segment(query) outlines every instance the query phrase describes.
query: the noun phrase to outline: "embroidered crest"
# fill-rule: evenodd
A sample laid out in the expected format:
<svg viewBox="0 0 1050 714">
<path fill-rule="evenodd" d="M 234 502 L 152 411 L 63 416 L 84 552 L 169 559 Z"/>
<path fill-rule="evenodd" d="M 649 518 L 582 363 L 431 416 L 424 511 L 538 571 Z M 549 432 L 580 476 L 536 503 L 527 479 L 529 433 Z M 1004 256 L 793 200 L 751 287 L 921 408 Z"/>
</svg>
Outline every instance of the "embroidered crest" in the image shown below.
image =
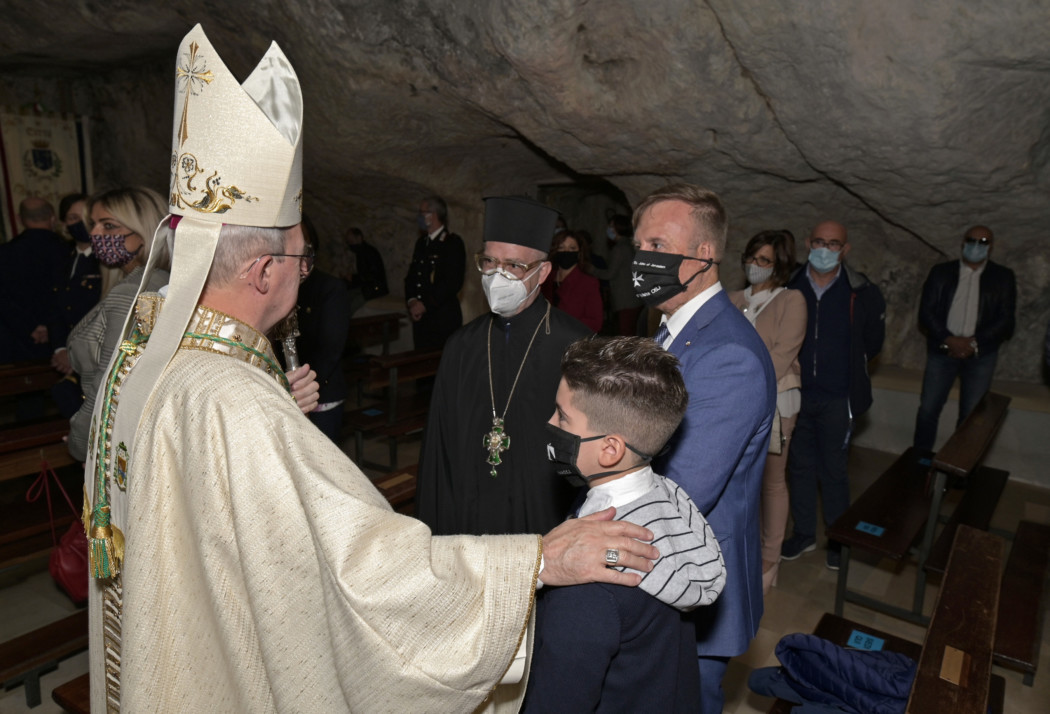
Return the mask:
<svg viewBox="0 0 1050 714">
<path fill-rule="evenodd" d="M 115 478 L 118 486 L 122 491 L 126 491 L 126 479 L 128 460 L 128 450 L 124 442 L 119 442 L 116 452 L 116 462 L 114 472 Z"/>
</svg>

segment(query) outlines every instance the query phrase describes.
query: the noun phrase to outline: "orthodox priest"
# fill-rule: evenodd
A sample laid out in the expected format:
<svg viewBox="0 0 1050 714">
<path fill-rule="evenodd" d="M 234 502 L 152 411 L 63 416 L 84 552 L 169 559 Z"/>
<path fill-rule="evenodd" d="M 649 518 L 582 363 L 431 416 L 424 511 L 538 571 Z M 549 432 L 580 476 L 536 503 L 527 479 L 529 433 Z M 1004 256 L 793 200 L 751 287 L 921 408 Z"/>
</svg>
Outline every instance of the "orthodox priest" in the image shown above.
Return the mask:
<svg viewBox="0 0 1050 714">
<path fill-rule="evenodd" d="M 87 470 L 85 518 L 93 583 L 90 606 L 91 710 L 104 711 L 472 712 L 491 694 L 513 706 L 495 686 L 503 679 L 524 682 L 534 587 L 597 580 L 637 585 L 638 579 L 604 567 L 610 560 L 646 571 L 657 550 L 633 538 L 653 538 L 647 530 L 601 519 L 564 525 L 545 536 L 433 537 L 424 524 L 393 512 L 363 474 L 300 413 L 265 333 L 291 310 L 308 263 L 300 221 L 303 110 L 299 83 L 287 58 L 274 43 L 243 86 L 235 82 L 198 25 L 182 40 L 177 67 L 170 212 L 158 230 L 174 247 L 173 267 L 165 295 L 140 293 L 98 399 Z"/>
<path fill-rule="evenodd" d="M 494 197 L 485 201 L 484 245 L 474 258 L 491 312 L 470 322 L 450 337 L 442 356 L 422 445 L 416 499 L 417 515 L 437 534 L 495 534 L 545 532 L 566 518 L 576 490 L 556 474 L 546 454 L 546 423 L 553 412 L 562 355 L 569 344 L 592 333 L 583 324 L 559 310 L 554 310 L 538 289 L 552 269 L 547 258 L 558 214 L 555 210 L 528 198 Z"/>
</svg>

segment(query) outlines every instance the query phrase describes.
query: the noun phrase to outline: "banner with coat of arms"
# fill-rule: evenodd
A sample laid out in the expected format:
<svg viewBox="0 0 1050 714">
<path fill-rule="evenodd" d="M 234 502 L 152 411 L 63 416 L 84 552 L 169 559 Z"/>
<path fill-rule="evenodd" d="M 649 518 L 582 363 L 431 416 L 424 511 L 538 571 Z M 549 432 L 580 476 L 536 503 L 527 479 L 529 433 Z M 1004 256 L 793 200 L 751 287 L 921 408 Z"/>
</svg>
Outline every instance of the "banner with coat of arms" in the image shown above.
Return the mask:
<svg viewBox="0 0 1050 714">
<path fill-rule="evenodd" d="M 38 196 L 46 199 L 57 209 L 62 196 L 83 190 L 76 120 L 74 115 L 11 110 L 0 108 L 0 156 L 2 162 L 3 216 L 3 239 L 8 240 L 21 231 L 17 219 L 18 204 L 28 196 Z"/>
</svg>

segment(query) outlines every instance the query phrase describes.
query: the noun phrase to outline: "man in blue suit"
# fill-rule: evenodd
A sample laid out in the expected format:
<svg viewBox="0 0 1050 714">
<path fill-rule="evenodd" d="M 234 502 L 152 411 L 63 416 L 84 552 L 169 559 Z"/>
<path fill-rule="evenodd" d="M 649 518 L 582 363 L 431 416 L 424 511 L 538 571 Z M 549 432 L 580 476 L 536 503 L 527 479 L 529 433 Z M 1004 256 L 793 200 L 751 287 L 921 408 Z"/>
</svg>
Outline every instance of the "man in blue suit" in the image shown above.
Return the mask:
<svg viewBox="0 0 1050 714">
<path fill-rule="evenodd" d="M 633 276 L 639 298 L 665 315 L 654 339 L 678 357 L 690 398 L 685 419 L 654 468 L 684 487 L 711 526 L 721 545 L 728 579 L 720 600 L 695 614 L 698 659 L 701 678 L 701 713 L 721 713 L 724 701 L 721 682 L 730 658 L 745 652 L 756 632 L 763 611 L 759 527 L 760 488 L 775 404 L 775 376 L 768 352 L 752 325 L 731 304 L 719 281 L 718 264 L 724 254 L 728 220 L 718 195 L 697 186 L 679 183 L 658 189 L 643 200 L 634 213 L 636 255 Z"/>
</svg>

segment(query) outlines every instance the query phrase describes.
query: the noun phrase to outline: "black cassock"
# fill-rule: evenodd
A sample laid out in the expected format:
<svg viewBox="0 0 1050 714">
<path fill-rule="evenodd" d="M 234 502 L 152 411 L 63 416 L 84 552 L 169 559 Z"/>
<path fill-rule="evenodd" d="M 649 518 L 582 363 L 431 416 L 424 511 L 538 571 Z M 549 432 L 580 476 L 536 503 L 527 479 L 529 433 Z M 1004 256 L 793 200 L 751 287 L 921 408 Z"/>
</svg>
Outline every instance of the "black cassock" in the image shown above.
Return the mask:
<svg viewBox="0 0 1050 714">
<path fill-rule="evenodd" d="M 448 340 L 441 360 L 423 440 L 416 497 L 416 515 L 437 534 L 492 534 L 545 533 L 566 518 L 576 490 L 554 472 L 545 452 L 548 441 L 545 425 L 554 411 L 562 356 L 569 343 L 591 334 L 586 326 L 559 310 L 550 309 L 549 326 L 542 324 L 525 362 L 505 416 L 504 431 L 511 441 L 492 477 L 484 438 L 492 430 L 493 414 L 486 343 L 491 325 L 492 378 L 497 415 L 502 417 L 513 382 L 538 324 L 545 320 L 548 303 L 541 297 L 510 320 L 488 313 L 465 325 Z"/>
</svg>

